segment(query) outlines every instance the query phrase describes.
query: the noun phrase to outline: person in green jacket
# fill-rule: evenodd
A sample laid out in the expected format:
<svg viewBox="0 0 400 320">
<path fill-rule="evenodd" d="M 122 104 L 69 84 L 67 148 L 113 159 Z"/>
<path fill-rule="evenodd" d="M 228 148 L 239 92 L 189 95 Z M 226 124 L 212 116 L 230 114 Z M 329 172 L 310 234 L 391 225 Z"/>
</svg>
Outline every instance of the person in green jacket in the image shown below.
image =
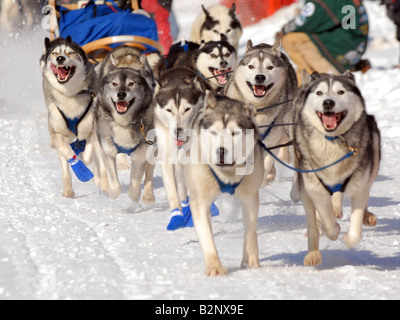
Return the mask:
<svg viewBox="0 0 400 320">
<path fill-rule="evenodd" d="M 298 68 L 298 76 L 300 80 L 301 70 L 305 69 L 310 73 L 314 72 L 340 74 L 347 70 L 356 71 L 362 68 L 362 57 L 366 50 L 368 41 L 369 24 L 368 15 L 363 5 L 362 0 L 307 0 L 301 12 L 296 18 L 285 25 L 279 35 L 282 37 L 282 46 L 289 55 Z"/>
</svg>

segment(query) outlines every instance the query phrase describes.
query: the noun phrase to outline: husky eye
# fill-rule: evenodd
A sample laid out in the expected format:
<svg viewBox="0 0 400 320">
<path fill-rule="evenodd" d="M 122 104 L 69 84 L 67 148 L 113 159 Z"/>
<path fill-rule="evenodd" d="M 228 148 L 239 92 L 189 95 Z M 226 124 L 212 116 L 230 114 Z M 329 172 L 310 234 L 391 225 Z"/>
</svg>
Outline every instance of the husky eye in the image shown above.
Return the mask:
<svg viewBox="0 0 400 320">
<path fill-rule="evenodd" d="M 322 96 L 323 94 L 323 92 L 322 91 L 317 91 L 316 93 L 318 96 Z"/>
<path fill-rule="evenodd" d="M 192 110 L 190 109 L 192 108 L 186 108 L 184 111 L 184 113 L 186 113 Z"/>
<path fill-rule="evenodd" d="M 118 84 L 114 82 L 111 84 L 115 87 L 119 85 Z"/>
<path fill-rule="evenodd" d="M 75 55 L 77 53 L 73 52 L 69 52 L 68 55 L 71 56 Z"/>
<path fill-rule="evenodd" d="M 229 53 L 228 52 L 225 56 L 226 58 L 230 58 L 231 54 Z"/>
<path fill-rule="evenodd" d="M 250 70 L 252 70 L 256 68 L 252 65 L 250 65 L 248 66 Z"/>
<path fill-rule="evenodd" d="M 52 52 L 53 57 L 54 56 L 58 55 L 58 53 L 56 52 Z"/>
<path fill-rule="evenodd" d="M 345 91 L 341 90 L 337 93 L 340 95 L 344 95 L 345 93 Z"/>
<path fill-rule="evenodd" d="M 233 29 L 228 29 L 226 32 L 226 33 L 230 33 L 232 30 Z"/>
<path fill-rule="evenodd" d="M 128 85 L 129 87 L 133 87 L 135 83 L 134 82 L 130 82 Z"/>
<path fill-rule="evenodd" d="M 166 109 L 167 112 L 172 114 L 172 110 L 170 109 Z"/>
<path fill-rule="evenodd" d="M 267 69 L 271 71 L 274 69 L 274 66 L 269 66 Z"/>
<path fill-rule="evenodd" d="M 211 58 L 216 59 L 217 57 L 217 55 L 213 54 L 211 54 Z"/>
<path fill-rule="evenodd" d="M 214 33 L 219 35 L 219 32 L 217 30 L 213 30 Z"/>
</svg>

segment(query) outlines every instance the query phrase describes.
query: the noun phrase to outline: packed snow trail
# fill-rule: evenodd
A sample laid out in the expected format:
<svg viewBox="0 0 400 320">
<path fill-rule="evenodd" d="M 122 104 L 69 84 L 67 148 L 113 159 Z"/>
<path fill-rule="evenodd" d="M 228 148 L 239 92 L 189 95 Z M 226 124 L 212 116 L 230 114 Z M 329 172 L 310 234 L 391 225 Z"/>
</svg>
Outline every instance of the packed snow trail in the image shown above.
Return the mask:
<svg viewBox="0 0 400 320">
<path fill-rule="evenodd" d="M 82 183 L 74 179 L 75 199 L 62 198 L 61 170 L 56 152 L 49 147 L 46 110 L 41 87 L 41 77 L 38 62 L 44 47 L 43 38 L 48 34 L 42 30 L 1 40 L 0 55 L 4 58 L 0 62 L 0 212 L 0 299 L 268 299 L 398 299 L 400 288 L 400 194 L 398 153 L 400 149 L 400 116 L 398 111 L 400 94 L 400 70 L 388 69 L 397 60 L 398 46 L 388 35 L 395 34 L 381 7 L 368 3 L 368 9 L 372 15 L 371 35 L 373 39 L 386 35 L 387 39 L 377 47 L 375 41 L 368 54 L 374 64 L 389 70 L 374 69 L 364 75 L 357 75 L 357 80 L 367 103 L 368 112 L 375 115 L 383 136 L 383 159 L 380 173 L 371 193 L 370 210 L 378 216 L 378 227 L 365 229 L 362 242 L 356 249 L 348 250 L 343 243 L 343 233 L 349 229 L 350 205 L 346 200 L 344 220 L 340 221 L 342 232 L 337 242 L 331 242 L 325 236 L 321 240 L 323 264 L 316 268 L 303 267 L 303 261 L 307 248 L 305 213 L 303 207 L 292 202 L 289 195 L 293 173 L 279 166 L 277 182 L 261 191 L 261 208 L 258 228 L 261 268 L 257 270 L 240 270 L 243 244 L 243 229 L 239 204 L 225 196 L 217 201 L 222 216 L 213 219 L 215 241 L 223 263 L 230 272 L 229 276 L 209 279 L 204 276 L 205 267 L 194 229 L 179 230 L 171 233 L 166 231 L 169 207 L 159 168 L 155 171 L 156 204 L 152 206 L 133 205 L 127 195 L 129 180 L 129 172 L 120 173 L 124 193 L 116 202 L 99 193 L 93 183 Z M 265 42 L 272 43 L 274 34 L 294 9 L 288 8 L 254 26 L 247 28 L 241 44 L 242 51 L 248 37 L 256 43 Z M 193 4 L 201 1 L 180 3 L 176 11 L 183 33 L 195 13 Z M 212 4 L 215 0 L 203 1 Z"/>
</svg>

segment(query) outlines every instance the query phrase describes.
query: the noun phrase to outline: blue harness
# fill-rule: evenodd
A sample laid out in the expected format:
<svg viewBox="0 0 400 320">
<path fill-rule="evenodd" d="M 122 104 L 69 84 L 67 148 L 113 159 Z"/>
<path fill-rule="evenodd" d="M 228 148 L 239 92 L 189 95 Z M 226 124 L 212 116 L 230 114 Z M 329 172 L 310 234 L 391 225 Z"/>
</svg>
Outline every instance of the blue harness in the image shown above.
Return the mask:
<svg viewBox="0 0 400 320">
<path fill-rule="evenodd" d="M 118 154 L 125 154 L 130 155 L 136 151 L 142 145 L 142 141 L 137 145 L 133 148 L 126 148 L 119 145 L 115 142 L 112 136 L 111 135 L 111 139 L 113 143 L 117 150 Z"/>
<path fill-rule="evenodd" d="M 218 183 L 221 191 L 223 193 L 227 193 L 231 195 L 234 195 L 236 191 L 236 190 L 240 185 L 242 182 L 244 178 L 241 179 L 241 181 L 235 184 L 231 184 L 225 183 L 220 179 L 213 169 L 209 166 L 211 172 Z"/>
</svg>

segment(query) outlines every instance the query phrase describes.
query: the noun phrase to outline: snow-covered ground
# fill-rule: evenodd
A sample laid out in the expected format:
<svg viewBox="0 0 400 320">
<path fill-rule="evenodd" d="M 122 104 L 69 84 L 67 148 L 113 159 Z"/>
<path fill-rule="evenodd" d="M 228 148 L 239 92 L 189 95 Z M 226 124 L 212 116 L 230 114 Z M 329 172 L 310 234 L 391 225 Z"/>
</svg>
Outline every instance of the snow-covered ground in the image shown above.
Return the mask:
<svg viewBox="0 0 400 320">
<path fill-rule="evenodd" d="M 43 30 L 1 39 L 0 58 L 0 299 L 289 299 L 399 299 L 400 287 L 400 164 L 398 154 L 400 150 L 400 70 L 387 68 L 397 63 L 398 46 L 394 39 L 394 28 L 380 6 L 368 2 L 368 10 L 371 16 L 371 44 L 368 54 L 376 68 L 365 75 L 357 75 L 358 81 L 367 102 L 368 112 L 376 116 L 383 135 L 383 160 L 379 177 L 372 190 L 370 208 L 380 219 L 376 228 L 365 228 L 362 243 L 355 249 L 347 250 L 341 236 L 337 243 L 321 238 L 323 264 L 316 268 L 303 267 L 303 261 L 307 248 L 305 215 L 302 206 L 293 204 L 289 196 L 292 173 L 280 167 L 278 181 L 261 191 L 261 207 L 258 232 L 260 250 L 261 268 L 257 270 L 241 270 L 240 265 L 242 252 L 243 232 L 240 210 L 235 202 L 226 197 L 219 200 L 221 216 L 213 220 L 215 239 L 223 262 L 230 272 L 228 277 L 206 278 L 200 247 L 193 228 L 167 233 L 168 204 L 158 168 L 155 178 L 157 204 L 151 206 L 133 206 L 126 193 L 129 179 L 127 171 L 121 174 L 125 193 L 116 202 L 100 194 L 92 183 L 84 184 L 74 180 L 76 199 L 70 200 L 62 197 L 61 171 L 56 153 L 49 146 L 46 109 L 41 89 L 41 78 L 38 62 L 43 49 L 43 38 L 47 33 Z M 256 43 L 273 41 L 274 34 L 294 11 L 293 7 L 279 12 L 273 17 L 246 29 L 241 46 L 251 37 Z M 190 24 L 200 9 L 200 3 L 215 4 L 217 0 L 175 1 L 175 9 L 183 37 L 189 34 Z M 346 202 L 344 219 L 340 222 L 343 232 L 349 228 L 350 205 Z"/>
</svg>

